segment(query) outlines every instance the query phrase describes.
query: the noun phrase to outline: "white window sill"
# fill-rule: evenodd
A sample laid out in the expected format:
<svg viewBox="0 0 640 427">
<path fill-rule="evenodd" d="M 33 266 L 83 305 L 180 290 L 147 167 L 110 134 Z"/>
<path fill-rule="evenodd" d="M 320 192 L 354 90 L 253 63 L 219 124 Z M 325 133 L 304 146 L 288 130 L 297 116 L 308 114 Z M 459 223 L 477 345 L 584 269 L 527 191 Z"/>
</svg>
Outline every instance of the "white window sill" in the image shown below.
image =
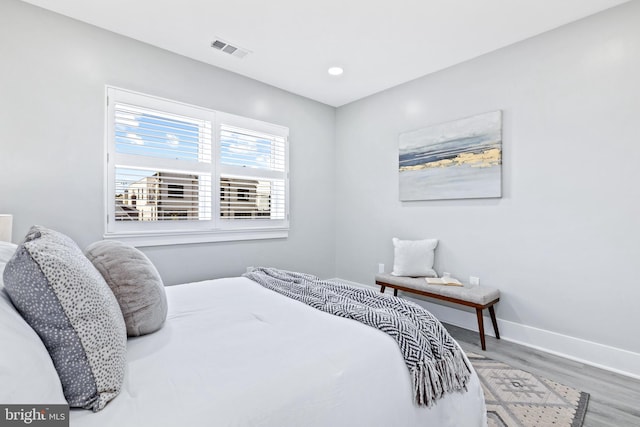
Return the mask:
<svg viewBox="0 0 640 427">
<path fill-rule="evenodd" d="M 136 247 L 160 246 L 171 245 L 236 241 L 256 240 L 267 239 L 280 239 L 288 237 L 288 228 L 280 228 L 278 229 L 268 229 L 209 231 L 182 231 L 160 232 L 119 232 L 107 233 L 103 235 L 104 239 L 109 240 L 118 240 Z"/>
</svg>

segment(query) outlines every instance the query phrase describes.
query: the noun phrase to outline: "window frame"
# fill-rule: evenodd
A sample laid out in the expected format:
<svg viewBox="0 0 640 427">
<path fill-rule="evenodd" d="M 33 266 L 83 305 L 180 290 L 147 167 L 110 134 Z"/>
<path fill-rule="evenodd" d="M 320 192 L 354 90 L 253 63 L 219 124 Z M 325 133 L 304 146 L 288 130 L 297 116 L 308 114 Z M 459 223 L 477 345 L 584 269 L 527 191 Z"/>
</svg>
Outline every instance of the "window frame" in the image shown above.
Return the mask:
<svg viewBox="0 0 640 427">
<path fill-rule="evenodd" d="M 136 246 L 156 246 L 178 244 L 288 238 L 289 227 L 289 129 L 286 127 L 168 99 L 107 85 L 105 89 L 106 106 L 105 119 L 105 168 L 104 193 L 105 197 L 104 238 L 123 241 Z M 221 219 L 221 177 L 226 168 L 221 163 L 220 129 L 224 125 L 232 126 L 284 138 L 285 164 L 281 177 L 284 181 L 284 200 L 285 210 L 283 219 L 245 218 Z M 135 156 L 137 167 L 144 167 L 171 170 L 181 173 L 186 170 L 210 174 L 211 178 L 211 219 L 175 221 L 115 221 L 116 170 L 118 159 Z M 125 155 L 116 152 L 115 135 L 115 103 L 123 103 L 168 113 L 197 118 L 211 122 L 211 161 L 207 170 L 200 164 L 185 165 L 183 169 L 176 169 L 174 165 L 182 161 L 173 159 L 167 160 L 148 156 Z M 261 173 L 254 171 L 249 171 L 241 177 L 258 177 Z M 134 167 L 132 163 L 124 166 Z"/>
</svg>

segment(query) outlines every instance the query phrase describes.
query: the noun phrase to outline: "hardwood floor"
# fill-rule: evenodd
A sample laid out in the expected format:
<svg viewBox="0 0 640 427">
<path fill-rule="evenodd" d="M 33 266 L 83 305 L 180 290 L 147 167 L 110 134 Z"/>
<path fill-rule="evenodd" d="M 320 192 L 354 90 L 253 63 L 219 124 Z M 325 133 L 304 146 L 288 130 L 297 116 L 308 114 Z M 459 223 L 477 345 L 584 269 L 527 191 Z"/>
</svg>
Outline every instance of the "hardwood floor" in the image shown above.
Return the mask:
<svg viewBox="0 0 640 427">
<path fill-rule="evenodd" d="M 640 427 L 640 381 L 564 358 L 506 341 L 487 336 L 487 351 L 483 352 L 480 347 L 479 337 L 477 332 L 446 324 L 444 325 L 465 351 L 472 351 L 539 375 L 586 392 L 590 394 L 587 413 L 585 418 L 584 427 Z"/>
</svg>

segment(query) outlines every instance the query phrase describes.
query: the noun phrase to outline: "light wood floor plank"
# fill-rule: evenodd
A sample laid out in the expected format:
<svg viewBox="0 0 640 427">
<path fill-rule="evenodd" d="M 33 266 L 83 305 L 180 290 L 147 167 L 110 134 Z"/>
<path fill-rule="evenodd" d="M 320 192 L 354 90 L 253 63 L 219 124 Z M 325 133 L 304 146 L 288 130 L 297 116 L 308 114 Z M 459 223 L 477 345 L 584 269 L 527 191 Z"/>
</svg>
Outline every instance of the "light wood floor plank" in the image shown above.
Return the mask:
<svg viewBox="0 0 640 427">
<path fill-rule="evenodd" d="M 460 344 L 465 351 L 471 351 L 503 362 L 519 368 L 589 393 L 590 397 L 584 427 L 640 427 L 640 381 L 588 365 L 517 344 L 487 336 L 487 351 L 481 351 L 478 333 L 450 325 L 444 324 L 450 333 Z"/>
</svg>

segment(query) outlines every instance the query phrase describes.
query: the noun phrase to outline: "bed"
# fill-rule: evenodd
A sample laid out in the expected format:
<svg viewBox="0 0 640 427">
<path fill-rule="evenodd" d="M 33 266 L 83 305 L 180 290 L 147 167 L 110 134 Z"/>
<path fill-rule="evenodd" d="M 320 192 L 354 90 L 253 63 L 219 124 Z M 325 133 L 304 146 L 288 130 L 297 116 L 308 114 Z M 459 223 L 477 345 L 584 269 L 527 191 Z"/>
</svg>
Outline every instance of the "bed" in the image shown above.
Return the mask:
<svg viewBox="0 0 640 427">
<path fill-rule="evenodd" d="M 349 319 L 333 316 L 271 291 L 243 276 L 166 287 L 168 314 L 164 327 L 153 334 L 128 339 L 126 346 L 127 363 L 121 393 L 99 412 L 71 409 L 70 426 L 279 426 L 457 426 L 473 427 L 487 425 L 484 399 L 477 375 L 473 372 L 466 391 L 449 393 L 429 407 L 415 405 L 409 374 L 396 342 L 383 332 Z M 35 401 L 29 403 L 59 403 L 60 384 L 55 382 L 55 372 L 46 362 L 38 363 L 39 379 L 23 378 L 24 383 L 17 388 L 7 384 L 10 375 L 2 379 L 4 403 L 24 403 L 31 387 L 38 387 L 41 400 L 43 387 L 48 389 L 49 402 Z M 2 349 L 0 372 L 4 376 L 18 359 L 24 365 L 34 364 L 36 360 L 15 352 L 19 345 Z M 16 322 L 16 315 L 3 289 L 0 307 L 3 322 Z M 26 323 L 17 332 L 30 343 L 33 352 L 38 351 L 37 334 L 28 335 Z M 11 342 L 10 332 L 5 328 L 0 333 L 4 342 Z"/>
</svg>

